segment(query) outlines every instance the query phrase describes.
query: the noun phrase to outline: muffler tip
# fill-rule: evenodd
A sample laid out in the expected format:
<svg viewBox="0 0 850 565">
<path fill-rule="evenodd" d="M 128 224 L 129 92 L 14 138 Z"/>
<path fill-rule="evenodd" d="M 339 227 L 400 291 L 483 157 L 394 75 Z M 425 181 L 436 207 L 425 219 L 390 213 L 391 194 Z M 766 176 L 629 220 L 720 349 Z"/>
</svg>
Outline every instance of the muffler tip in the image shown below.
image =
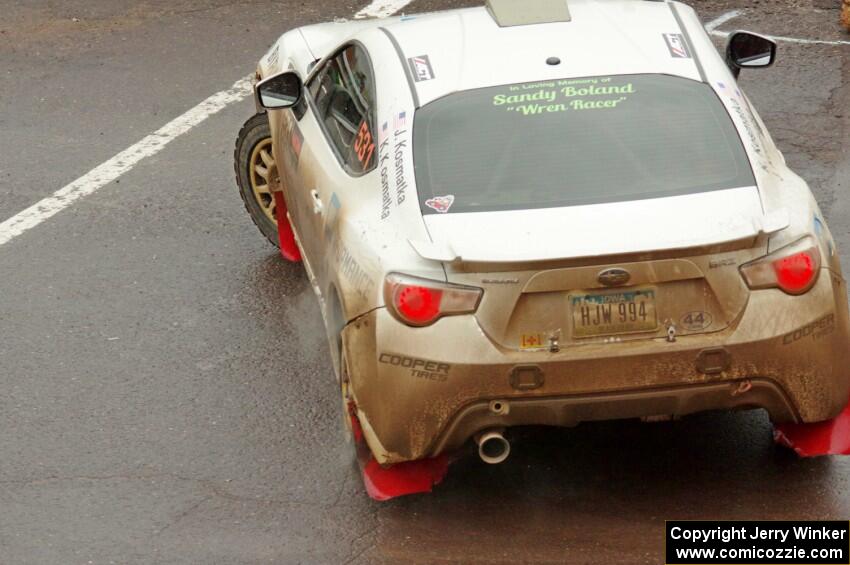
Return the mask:
<svg viewBox="0 0 850 565">
<path fill-rule="evenodd" d="M 479 449 L 479 455 L 482 461 L 489 464 L 499 464 L 505 461 L 508 457 L 510 453 L 510 444 L 500 431 L 488 431 L 479 435 L 476 439 Z"/>
</svg>

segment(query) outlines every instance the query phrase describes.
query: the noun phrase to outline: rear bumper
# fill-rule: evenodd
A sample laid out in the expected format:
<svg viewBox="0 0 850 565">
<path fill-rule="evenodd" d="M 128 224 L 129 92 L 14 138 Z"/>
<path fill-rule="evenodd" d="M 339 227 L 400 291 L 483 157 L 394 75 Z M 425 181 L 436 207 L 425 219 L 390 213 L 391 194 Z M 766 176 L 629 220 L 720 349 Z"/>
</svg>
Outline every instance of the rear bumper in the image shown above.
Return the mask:
<svg viewBox="0 0 850 565">
<path fill-rule="evenodd" d="M 452 419 L 433 447 L 433 451 L 437 453 L 459 447 L 472 435 L 483 429 L 525 425 L 574 426 L 581 422 L 666 415 L 685 415 L 718 408 L 733 409 L 766 408 L 774 419 L 778 418 L 784 421 L 796 421 L 796 413 L 790 401 L 777 384 L 768 380 L 757 379 L 744 382 L 701 384 L 666 388 L 571 396 L 532 398 L 516 398 L 492 401 L 479 401 L 465 407 Z"/>
<path fill-rule="evenodd" d="M 815 288 L 804 296 L 792 297 L 775 290 L 753 292 L 742 317 L 721 333 L 682 337 L 672 344 L 664 340 L 566 345 L 557 354 L 546 351 L 524 352 L 501 349 L 486 336 L 472 315 L 447 318 L 428 328 L 411 328 L 397 322 L 385 309 L 378 309 L 349 325 L 343 334 L 353 394 L 368 442 L 380 464 L 430 457 L 455 448 L 484 428 L 534 424 L 568 426 L 584 421 L 649 416 L 680 416 L 709 409 L 765 408 L 775 422 L 815 422 L 835 417 L 850 398 L 850 373 L 845 357 L 850 341 L 845 281 L 825 269 Z"/>
</svg>

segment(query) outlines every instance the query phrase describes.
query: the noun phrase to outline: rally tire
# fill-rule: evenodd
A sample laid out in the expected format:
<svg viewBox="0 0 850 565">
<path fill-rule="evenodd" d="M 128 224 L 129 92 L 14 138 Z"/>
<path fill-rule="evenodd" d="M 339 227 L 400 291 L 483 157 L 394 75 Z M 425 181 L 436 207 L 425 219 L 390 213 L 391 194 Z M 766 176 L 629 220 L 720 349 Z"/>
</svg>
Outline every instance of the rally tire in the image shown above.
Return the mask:
<svg viewBox="0 0 850 565">
<path fill-rule="evenodd" d="M 235 145 L 234 154 L 234 171 L 241 199 L 253 222 L 261 232 L 274 246 L 279 247 L 279 238 L 277 225 L 274 219 L 274 209 L 273 196 L 258 192 L 256 188 L 263 180 L 260 176 L 255 162 L 259 159 L 259 149 L 267 159 L 271 154 L 271 137 L 267 114 L 256 114 L 246 121 L 239 132 Z"/>
</svg>

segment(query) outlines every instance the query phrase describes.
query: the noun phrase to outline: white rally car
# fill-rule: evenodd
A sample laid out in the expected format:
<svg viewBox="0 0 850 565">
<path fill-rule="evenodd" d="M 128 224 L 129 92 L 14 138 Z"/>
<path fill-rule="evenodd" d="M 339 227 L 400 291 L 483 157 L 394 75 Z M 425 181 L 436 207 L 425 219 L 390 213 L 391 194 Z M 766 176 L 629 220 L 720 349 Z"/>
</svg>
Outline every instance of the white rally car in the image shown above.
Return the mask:
<svg viewBox="0 0 850 565">
<path fill-rule="evenodd" d="M 790 170 L 736 80 L 739 69 L 771 66 L 777 49 L 770 39 L 745 32 L 731 34 L 725 60 L 717 52 L 692 8 L 678 2 L 639 0 L 489 0 L 486 6 L 406 17 L 309 25 L 284 34 L 258 64 L 256 93 L 261 112 L 247 123 L 237 143 L 236 169 L 245 204 L 260 227 L 291 260 L 302 260 L 321 304 L 344 409 L 380 466 L 441 457 L 475 438 L 485 462 L 502 462 L 510 452 L 505 430 L 520 425 L 572 426 L 584 420 L 675 417 L 710 409 L 764 408 L 774 422 L 807 423 L 833 419 L 847 404 L 850 376 L 840 356 L 849 343 L 847 294 L 832 237 L 808 185 Z"/>
</svg>

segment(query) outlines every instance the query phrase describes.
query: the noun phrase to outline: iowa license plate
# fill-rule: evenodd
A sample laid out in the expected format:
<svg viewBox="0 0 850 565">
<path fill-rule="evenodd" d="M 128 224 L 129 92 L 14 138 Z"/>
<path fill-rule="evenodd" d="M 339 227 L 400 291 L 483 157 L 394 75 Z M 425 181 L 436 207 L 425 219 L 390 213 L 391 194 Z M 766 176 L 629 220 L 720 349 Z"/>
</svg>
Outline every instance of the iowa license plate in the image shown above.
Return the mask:
<svg viewBox="0 0 850 565">
<path fill-rule="evenodd" d="M 656 292 L 654 288 L 646 288 L 627 291 L 571 295 L 570 300 L 573 319 L 573 337 L 580 338 L 655 331 L 658 327 L 656 311 Z"/>
</svg>

